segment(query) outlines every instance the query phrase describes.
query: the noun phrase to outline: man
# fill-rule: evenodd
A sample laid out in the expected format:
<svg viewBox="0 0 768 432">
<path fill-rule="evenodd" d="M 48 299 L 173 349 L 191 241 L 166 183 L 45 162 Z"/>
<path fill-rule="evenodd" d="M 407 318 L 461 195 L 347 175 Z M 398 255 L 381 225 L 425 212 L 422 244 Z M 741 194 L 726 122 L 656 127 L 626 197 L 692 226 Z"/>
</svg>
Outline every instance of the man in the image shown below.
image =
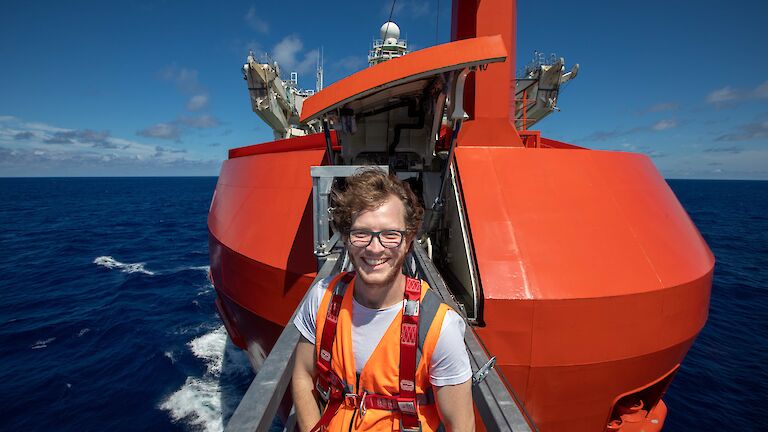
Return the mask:
<svg viewBox="0 0 768 432">
<path fill-rule="evenodd" d="M 464 322 L 455 312 L 439 301 L 426 285 L 403 275 L 403 264 L 423 218 L 423 210 L 408 185 L 378 170 L 366 170 L 348 178 L 346 190 L 334 194 L 333 218 L 335 229 L 342 233 L 355 272 L 326 279 L 316 284 L 294 321 L 302 336 L 297 347 L 292 382 L 292 390 L 299 430 L 407 430 L 438 430 L 442 425 L 450 431 L 474 431 L 474 417 L 471 393 L 471 368 L 463 342 Z M 322 417 L 316 395 L 329 400 Z M 416 348 L 414 322 L 418 323 L 418 355 Z"/>
</svg>

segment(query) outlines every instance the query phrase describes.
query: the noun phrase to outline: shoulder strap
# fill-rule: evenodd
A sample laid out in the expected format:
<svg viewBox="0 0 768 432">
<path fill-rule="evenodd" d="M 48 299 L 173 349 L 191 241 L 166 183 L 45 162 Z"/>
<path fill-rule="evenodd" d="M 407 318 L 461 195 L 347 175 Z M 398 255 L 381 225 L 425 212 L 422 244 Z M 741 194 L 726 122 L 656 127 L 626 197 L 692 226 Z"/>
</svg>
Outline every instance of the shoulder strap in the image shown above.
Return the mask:
<svg viewBox="0 0 768 432">
<path fill-rule="evenodd" d="M 332 297 L 329 303 L 320 343 L 320 354 L 317 360 L 316 366 L 318 373 L 315 387 L 322 398 L 328 403 L 321 417 L 311 430 L 311 432 L 318 432 L 328 425 L 343 401 L 343 394 L 349 391 L 348 386 L 334 372 L 331 367 L 332 348 L 335 337 L 338 318 L 344 294 L 347 287 L 354 277 L 353 271 L 341 275 L 333 288 Z"/>
<path fill-rule="evenodd" d="M 322 334 L 320 342 L 320 348 L 317 360 L 318 376 L 318 389 L 327 401 L 329 392 L 336 386 L 333 379 L 336 376 L 332 372 L 331 366 L 332 348 L 335 338 L 338 316 L 341 309 L 341 305 L 346 288 L 354 277 L 354 273 L 350 272 L 342 275 L 338 280 L 333 289 L 332 297 L 329 303 Z M 321 385 L 329 390 L 322 392 Z"/>
<path fill-rule="evenodd" d="M 425 340 L 439 309 L 442 302 L 440 297 L 431 289 L 426 291 L 426 292 L 421 302 L 419 314 L 420 316 L 419 320 L 417 352 L 416 365 L 418 366 L 422 356 Z"/>
<path fill-rule="evenodd" d="M 421 429 L 417 413 L 417 406 L 415 382 L 417 351 L 417 345 L 419 329 L 419 310 L 421 295 L 421 281 L 417 279 L 406 277 L 403 312 L 401 327 L 400 348 L 399 395 L 397 402 L 401 415 L 401 429 Z"/>
</svg>

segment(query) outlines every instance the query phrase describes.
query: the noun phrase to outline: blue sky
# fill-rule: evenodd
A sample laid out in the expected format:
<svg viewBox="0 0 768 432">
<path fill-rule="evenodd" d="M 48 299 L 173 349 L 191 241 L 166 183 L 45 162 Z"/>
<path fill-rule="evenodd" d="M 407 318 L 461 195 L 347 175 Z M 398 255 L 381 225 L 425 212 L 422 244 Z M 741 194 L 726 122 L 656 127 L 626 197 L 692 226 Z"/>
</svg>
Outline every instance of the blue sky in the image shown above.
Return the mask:
<svg viewBox="0 0 768 432">
<path fill-rule="evenodd" d="M 0 3 L 0 176 L 206 175 L 217 175 L 228 148 L 271 140 L 271 131 L 253 114 L 240 70 L 249 49 L 280 59 L 283 71 L 298 70 L 303 87 L 314 88 L 314 64 L 321 46 L 324 52 L 326 85 L 366 66 L 367 49 L 390 12 L 390 1 L 371 2 L 177 1 L 72 2 L 11 0 Z M 561 92 L 559 111 L 537 125 L 544 136 L 592 148 L 641 152 L 649 155 L 666 178 L 768 179 L 768 25 L 768 2 L 760 1 L 598 1 L 518 1 L 518 6 L 517 68 L 521 68 L 536 50 L 564 57 L 568 65 L 580 63 L 580 75 Z M 436 1 L 397 0 L 394 17 L 413 50 L 449 41 L 450 1 Z"/>
</svg>

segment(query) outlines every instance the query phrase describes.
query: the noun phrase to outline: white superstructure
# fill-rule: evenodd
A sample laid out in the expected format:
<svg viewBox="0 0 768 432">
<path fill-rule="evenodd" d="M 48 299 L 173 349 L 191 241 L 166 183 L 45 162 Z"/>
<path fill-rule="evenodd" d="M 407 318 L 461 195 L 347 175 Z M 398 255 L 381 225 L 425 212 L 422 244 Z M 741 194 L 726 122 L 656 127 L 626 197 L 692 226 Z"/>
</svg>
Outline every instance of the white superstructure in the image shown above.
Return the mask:
<svg viewBox="0 0 768 432">
<path fill-rule="evenodd" d="M 369 51 L 368 58 L 369 67 L 375 65 L 384 61 L 404 55 L 408 53 L 407 46 L 407 41 L 404 39 L 400 39 L 400 28 L 394 22 L 388 21 L 381 26 L 380 33 L 380 38 L 373 41 L 372 49 Z"/>
</svg>

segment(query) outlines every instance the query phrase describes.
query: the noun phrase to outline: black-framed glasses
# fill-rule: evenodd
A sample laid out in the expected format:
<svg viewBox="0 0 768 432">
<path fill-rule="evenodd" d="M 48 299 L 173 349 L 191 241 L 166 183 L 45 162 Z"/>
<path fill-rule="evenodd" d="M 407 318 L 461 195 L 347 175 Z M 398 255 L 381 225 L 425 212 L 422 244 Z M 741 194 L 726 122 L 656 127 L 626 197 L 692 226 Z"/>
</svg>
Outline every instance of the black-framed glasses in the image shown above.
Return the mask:
<svg viewBox="0 0 768 432">
<path fill-rule="evenodd" d="M 397 248 L 402 244 L 406 231 L 394 230 L 373 231 L 358 229 L 349 230 L 349 235 L 348 235 L 350 244 L 356 247 L 364 248 L 370 245 L 374 237 L 377 237 L 381 245 L 385 248 Z"/>
</svg>

